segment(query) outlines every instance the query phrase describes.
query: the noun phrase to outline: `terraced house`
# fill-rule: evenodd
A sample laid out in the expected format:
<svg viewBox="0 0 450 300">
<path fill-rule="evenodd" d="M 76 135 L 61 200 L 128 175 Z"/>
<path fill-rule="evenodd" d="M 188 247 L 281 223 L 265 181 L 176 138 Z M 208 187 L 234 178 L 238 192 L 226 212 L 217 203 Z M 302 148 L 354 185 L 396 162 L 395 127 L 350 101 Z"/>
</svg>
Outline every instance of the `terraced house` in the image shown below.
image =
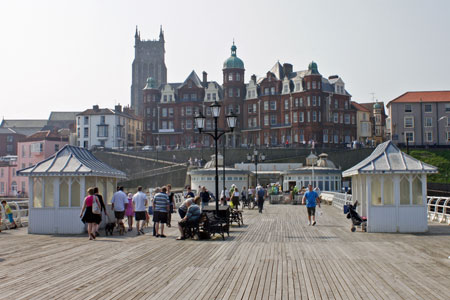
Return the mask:
<svg viewBox="0 0 450 300">
<path fill-rule="evenodd" d="M 244 80 L 245 72 L 244 63 L 237 55 L 237 47 L 233 43 L 230 56 L 223 64 L 223 84 L 208 80 L 204 71 L 202 81 L 193 70 L 183 83 L 171 83 L 159 84 L 153 77 L 149 77 L 143 90 L 144 122 L 145 144 L 155 146 L 196 146 L 200 144 L 207 146 L 212 145 L 212 139 L 205 135 L 201 136 L 195 132 L 194 117 L 200 110 L 206 118 L 205 124 L 206 130 L 213 130 L 214 120 L 209 106 L 216 100 L 222 105 L 218 128 L 226 128 L 225 116 L 233 111 L 238 117 L 234 132 L 226 134 L 224 141 L 228 147 L 263 145 L 273 146 L 311 143 L 333 145 L 348 143 L 356 139 L 356 109 L 351 106 L 351 95 L 346 91 L 344 81 L 336 75 L 325 78 L 321 75 L 315 62 L 310 63 L 307 70 L 293 72 L 293 66 L 288 63 L 282 65 L 278 62 L 261 78 L 257 79 L 256 75 L 252 75 L 247 85 Z"/>
<path fill-rule="evenodd" d="M 389 102 L 387 106 L 389 117 L 387 121 L 387 130 L 390 137 L 395 143 L 403 145 L 407 143 L 411 145 L 450 146 L 450 91 L 418 91 L 416 92 L 407 92 Z"/>
</svg>

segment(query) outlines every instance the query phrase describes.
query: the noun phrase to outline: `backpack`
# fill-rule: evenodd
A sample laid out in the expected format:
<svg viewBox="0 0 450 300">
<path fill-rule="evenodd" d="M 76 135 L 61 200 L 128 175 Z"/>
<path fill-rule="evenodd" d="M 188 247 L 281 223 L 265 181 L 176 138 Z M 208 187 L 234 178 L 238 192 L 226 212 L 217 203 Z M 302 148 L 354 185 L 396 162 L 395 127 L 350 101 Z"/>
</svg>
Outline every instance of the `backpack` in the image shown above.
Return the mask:
<svg viewBox="0 0 450 300">
<path fill-rule="evenodd" d="M 261 198 L 264 197 L 265 193 L 264 189 L 260 188 L 262 189 L 259 189 L 257 193 L 259 198 L 260 196 Z"/>
</svg>

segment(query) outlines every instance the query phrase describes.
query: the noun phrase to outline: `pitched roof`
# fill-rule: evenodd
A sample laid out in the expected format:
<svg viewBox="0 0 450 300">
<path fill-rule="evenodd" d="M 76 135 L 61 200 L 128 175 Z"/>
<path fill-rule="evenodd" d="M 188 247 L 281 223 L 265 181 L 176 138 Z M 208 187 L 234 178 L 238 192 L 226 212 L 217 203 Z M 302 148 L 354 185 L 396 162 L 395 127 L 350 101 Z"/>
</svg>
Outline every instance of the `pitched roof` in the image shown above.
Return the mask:
<svg viewBox="0 0 450 300">
<path fill-rule="evenodd" d="M 194 81 L 192 82 L 199 88 L 203 88 L 203 87 L 202 83 L 200 79 L 194 70 L 193 70 L 183 83 L 182 83 L 180 87 L 186 85 L 188 80 Z"/>
<path fill-rule="evenodd" d="M 0 134 L 20 134 L 18 133 L 13 129 L 11 128 L 4 128 L 0 127 Z"/>
<path fill-rule="evenodd" d="M 47 120 L 37 119 L 26 119 L 6 120 L 4 119 L 0 125 L 0 127 L 8 128 L 6 127 L 15 128 L 41 128 L 46 125 L 48 121 Z"/>
<path fill-rule="evenodd" d="M 30 141 L 41 141 L 45 140 L 56 141 L 67 141 L 68 139 L 69 138 L 65 137 L 62 136 L 57 133 L 50 130 L 42 130 L 44 131 L 39 131 L 29 136 L 24 140 L 25 142 Z"/>
<path fill-rule="evenodd" d="M 360 111 L 370 112 L 370 110 L 363 105 L 358 103 L 354 101 L 351 101 L 351 105 L 356 109 Z"/>
<path fill-rule="evenodd" d="M 77 114 L 77 116 L 82 115 L 112 115 L 117 113 L 113 110 L 108 108 L 103 108 L 95 109 L 91 108 Z"/>
<path fill-rule="evenodd" d="M 422 162 L 404 153 L 391 141 L 388 141 L 381 144 L 365 159 L 356 165 L 342 173 L 343 178 L 359 174 L 403 174 L 416 173 L 420 174 L 427 173 L 437 173 L 438 171 L 436 167 Z"/>
<path fill-rule="evenodd" d="M 81 112 L 51 112 L 48 120 L 51 121 L 75 121 L 76 115 L 80 113 Z"/>
<path fill-rule="evenodd" d="M 283 68 L 279 61 L 272 67 L 273 68 L 269 71 L 274 74 L 276 78 L 280 80 L 284 79 L 284 75 L 285 76 Z"/>
<path fill-rule="evenodd" d="M 429 102 L 450 102 L 450 91 L 411 91 L 405 93 L 398 97 L 388 102 L 387 106 L 394 102 L 397 103 L 406 103 Z"/>
<path fill-rule="evenodd" d="M 126 174 L 119 170 L 113 168 L 96 158 L 91 152 L 84 148 L 66 145 L 54 155 L 40 162 L 35 165 L 18 171 L 17 174 L 20 176 L 97 176 L 119 178 L 126 178 Z"/>
</svg>

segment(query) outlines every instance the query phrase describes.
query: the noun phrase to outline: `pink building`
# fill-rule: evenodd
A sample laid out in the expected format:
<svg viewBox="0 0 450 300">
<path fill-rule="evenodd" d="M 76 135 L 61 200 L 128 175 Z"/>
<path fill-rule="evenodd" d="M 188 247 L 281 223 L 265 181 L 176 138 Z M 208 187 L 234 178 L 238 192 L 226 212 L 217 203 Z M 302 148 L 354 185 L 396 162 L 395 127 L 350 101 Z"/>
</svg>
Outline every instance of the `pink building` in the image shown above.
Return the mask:
<svg viewBox="0 0 450 300">
<path fill-rule="evenodd" d="M 24 141 L 18 143 L 17 150 L 17 169 L 19 170 L 34 165 L 43 160 L 53 155 L 66 145 L 68 141 L 67 137 L 63 137 L 56 132 L 48 131 L 39 131 L 25 139 Z M 18 191 L 20 191 L 26 195 L 28 195 L 28 178 L 24 177 L 16 177 L 14 178 L 16 179 Z"/>
<path fill-rule="evenodd" d="M 10 197 L 17 196 L 18 186 L 18 179 L 24 180 L 16 175 L 17 167 L 16 161 L 13 160 L 8 162 L 0 162 L 0 197 Z"/>
</svg>

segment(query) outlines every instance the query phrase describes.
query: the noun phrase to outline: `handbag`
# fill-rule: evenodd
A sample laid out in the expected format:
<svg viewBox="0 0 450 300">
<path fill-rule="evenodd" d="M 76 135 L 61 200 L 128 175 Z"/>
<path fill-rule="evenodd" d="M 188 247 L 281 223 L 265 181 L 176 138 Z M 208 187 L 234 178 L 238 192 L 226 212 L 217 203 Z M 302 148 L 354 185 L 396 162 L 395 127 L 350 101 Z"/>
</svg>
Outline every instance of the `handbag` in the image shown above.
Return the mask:
<svg viewBox="0 0 450 300">
<path fill-rule="evenodd" d="M 97 197 L 95 196 L 94 195 L 92 206 L 92 213 L 95 214 L 101 214 L 101 212 L 99 202 Z"/>
</svg>

